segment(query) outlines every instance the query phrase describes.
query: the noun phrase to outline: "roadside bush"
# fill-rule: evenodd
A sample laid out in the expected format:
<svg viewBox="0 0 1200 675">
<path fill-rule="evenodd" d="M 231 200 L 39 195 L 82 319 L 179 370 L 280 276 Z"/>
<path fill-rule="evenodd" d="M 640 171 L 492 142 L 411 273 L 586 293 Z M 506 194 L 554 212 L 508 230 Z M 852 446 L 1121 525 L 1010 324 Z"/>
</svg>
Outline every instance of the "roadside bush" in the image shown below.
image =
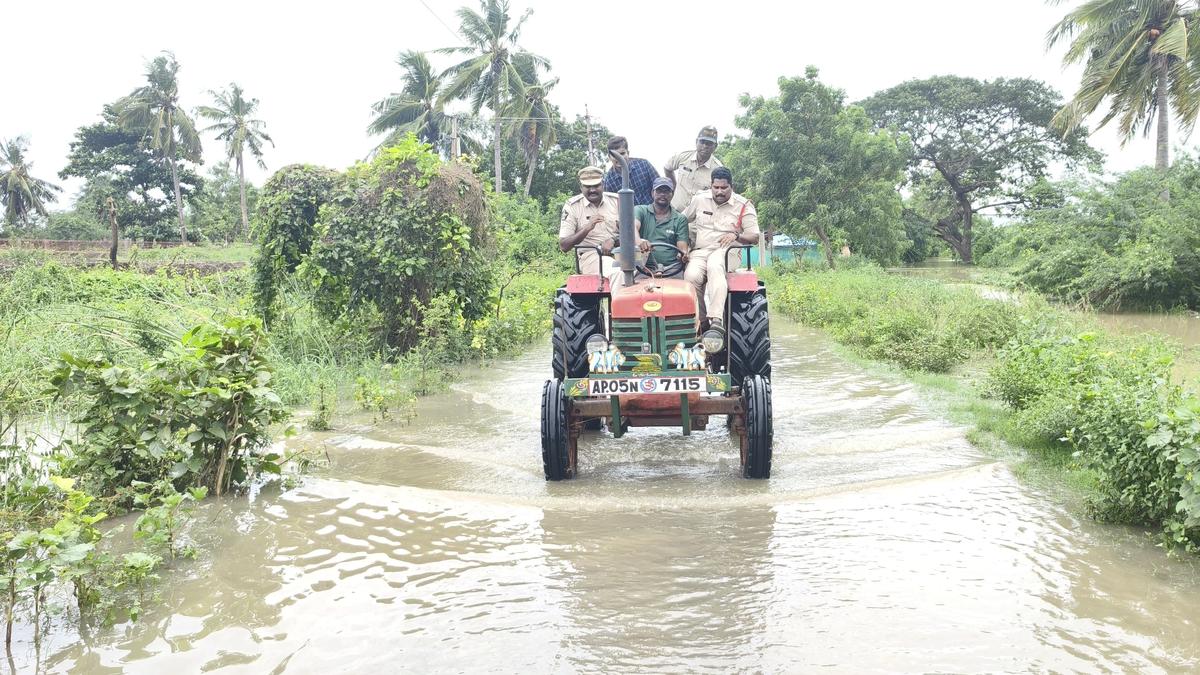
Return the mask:
<svg viewBox="0 0 1200 675">
<path fill-rule="evenodd" d="M 258 204 L 255 237 L 260 248 L 253 262 L 254 290 L 255 307 L 269 326 L 276 314 L 275 303 L 279 293 L 278 286 L 287 276 L 293 273 L 310 251 L 316 236 L 316 224 L 320 209 L 331 197 L 340 175 L 335 171 L 311 165 L 289 165 L 277 171 L 264 185 Z"/>
<path fill-rule="evenodd" d="M 965 361 L 973 350 L 998 348 L 1023 329 L 1027 310 L 1017 303 L 982 298 L 974 289 L 950 287 L 937 282 L 891 275 L 875 267 L 863 267 L 855 270 L 767 273 L 771 297 L 775 307 L 805 323 L 827 329 L 835 338 L 853 347 L 866 357 L 891 362 L 906 368 L 931 372 L 946 372 Z"/>
<path fill-rule="evenodd" d="M 204 486 L 219 495 L 233 486 L 244 485 L 254 469 L 278 474 L 278 456 L 258 453 L 269 441 L 270 425 L 286 420 L 287 412 L 270 386 L 272 373 L 262 353 L 264 338 L 259 321 L 234 317 L 218 325 L 205 324 L 188 331 L 173 351 L 138 368 L 117 366 L 105 358 L 82 358 L 66 354 L 51 381 L 63 393 L 75 388 L 90 404 L 77 421 L 81 426 L 81 438 L 72 444 L 65 471 L 80 478 L 90 494 L 130 498 L 135 483 L 153 484 L 169 478 L 179 490 Z"/>
<path fill-rule="evenodd" d="M 318 225 L 319 239 L 300 269 L 315 289 L 314 302 L 326 316 L 358 318 L 365 312 L 382 320 L 383 342 L 402 353 L 420 341 L 425 308 L 439 295 L 449 295 L 464 320 L 475 320 L 487 313 L 493 272 L 492 245 L 488 233 L 488 207 L 481 182 L 464 163 L 442 163 L 431 148 L 410 136 L 399 144 L 384 149 L 372 163 L 353 166 L 336 189 L 331 201 L 322 209 Z"/>
<path fill-rule="evenodd" d="M 1002 241 L 984 260 L 989 263 L 1009 266 L 1019 282 L 1050 296 L 1099 308 L 1149 309 L 1200 308 L 1200 176 L 1200 162 L 1196 157 L 1182 156 L 1165 175 L 1149 167 L 1124 174 L 1114 182 L 1064 186 L 1072 197 L 1047 208 L 1027 210 L 1023 220 L 1005 229 Z M 1158 198 L 1165 189 L 1171 194 L 1169 202 Z"/>
</svg>

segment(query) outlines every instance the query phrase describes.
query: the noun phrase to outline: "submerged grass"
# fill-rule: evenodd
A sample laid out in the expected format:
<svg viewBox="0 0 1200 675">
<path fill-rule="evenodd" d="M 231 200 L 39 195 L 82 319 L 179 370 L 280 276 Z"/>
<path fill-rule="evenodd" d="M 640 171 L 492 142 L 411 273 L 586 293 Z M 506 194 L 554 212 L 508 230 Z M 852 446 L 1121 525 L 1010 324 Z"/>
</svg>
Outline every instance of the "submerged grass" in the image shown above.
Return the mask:
<svg viewBox="0 0 1200 675">
<path fill-rule="evenodd" d="M 969 427 L 967 439 L 989 454 L 1009 463 L 1017 475 L 1106 521 L 1161 529 L 1166 546 L 1195 550 L 1200 539 L 1200 401 L 1171 379 L 1174 352 L 1170 344 L 1150 336 L 1115 336 L 1100 331 L 1085 317 L 1059 310 L 1034 294 L 1009 294 L 1002 299 L 984 296 L 980 287 L 900 276 L 867 267 L 840 271 L 785 269 L 765 273 L 775 310 L 827 331 L 855 360 L 912 380 L 948 419 Z"/>
</svg>

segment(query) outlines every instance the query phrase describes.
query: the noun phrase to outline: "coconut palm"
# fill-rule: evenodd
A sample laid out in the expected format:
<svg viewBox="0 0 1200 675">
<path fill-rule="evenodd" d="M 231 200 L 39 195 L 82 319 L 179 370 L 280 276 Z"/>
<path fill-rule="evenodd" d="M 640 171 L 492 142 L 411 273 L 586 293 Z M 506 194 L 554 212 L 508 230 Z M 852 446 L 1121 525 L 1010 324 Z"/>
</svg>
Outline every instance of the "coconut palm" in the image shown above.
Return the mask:
<svg viewBox="0 0 1200 675">
<path fill-rule="evenodd" d="M 193 122 L 179 103 L 177 73 L 180 66 L 169 51 L 156 58 L 147 66 L 147 84 L 114 103 L 118 124 L 124 129 L 144 134 L 148 147 L 168 162 L 171 171 L 182 241 L 186 242 L 186 228 L 184 219 L 182 198 L 176 163 L 179 158 L 199 162 L 201 155 L 201 144 Z"/>
<path fill-rule="evenodd" d="M 1063 41 L 1069 41 L 1064 64 L 1084 63 L 1083 81 L 1074 97 L 1055 117 L 1055 122 L 1063 129 L 1075 128 L 1107 99 L 1110 106 L 1098 127 L 1118 118 L 1120 132 L 1127 142 L 1141 130 L 1146 137 L 1157 120 L 1156 167 L 1161 170 L 1169 166 L 1168 112 L 1171 106 L 1180 125 L 1188 129 L 1194 126 L 1200 106 L 1196 75 L 1200 52 L 1200 40 L 1189 40 L 1198 19 L 1194 3 L 1189 0 L 1089 0 L 1070 12 L 1051 29 L 1047 36 L 1048 49 Z M 1063 0 L 1049 0 L 1054 5 Z"/>
<path fill-rule="evenodd" d="M 539 82 L 536 63 L 523 56 L 514 60 L 517 69 L 523 80 L 524 96 L 512 100 L 506 116 L 513 120 L 512 130 L 517 136 L 519 145 L 523 153 L 527 169 L 524 190 L 525 196 L 529 196 L 534 174 L 542 147 L 555 145 L 557 138 L 554 122 L 557 113 L 546 98 L 559 80 L 555 78 Z"/>
<path fill-rule="evenodd" d="M 235 162 L 239 183 L 242 229 L 243 235 L 249 231 L 244 172 L 244 152 L 248 147 L 260 168 L 266 169 L 266 165 L 262 159 L 264 142 L 273 145 L 273 141 L 265 130 L 265 123 L 252 117 L 259 103 L 258 99 L 244 99 L 242 88 L 235 83 L 231 83 L 228 90 L 220 92 L 209 90 L 215 102 L 215 106 L 202 106 L 197 108 L 197 115 L 215 121 L 203 131 L 217 131 L 216 139 L 225 141 L 228 158 Z"/>
<path fill-rule="evenodd" d="M 517 43 L 521 27 L 533 11 L 528 9 L 514 23 L 510 20 L 508 0 L 480 0 L 480 13 L 463 6 L 457 12 L 460 22 L 459 32 L 467 46 L 439 49 L 439 53 L 469 55 L 467 59 L 449 68 L 446 74 L 453 78 L 446 88 L 444 98 L 448 100 L 464 97 L 468 98 L 472 111 L 477 114 L 485 105 L 493 111 L 493 141 L 495 184 L 497 191 L 502 189 L 501 151 L 502 113 L 512 100 L 524 96 L 524 81 L 514 62 L 527 58 L 534 68 L 549 68 L 549 62 L 544 58 L 525 51 Z"/>
<path fill-rule="evenodd" d="M 368 132 L 373 135 L 388 134 L 380 147 L 392 144 L 407 133 L 414 133 L 419 140 L 440 147 L 451 120 L 445 113 L 440 95 L 445 83 L 439 74 L 435 72 L 425 54 L 414 50 L 402 51 L 396 62 L 404 71 L 401 90 L 373 104 L 372 109 L 376 116 L 368 127 Z"/>
<path fill-rule="evenodd" d="M 18 221 L 28 222 L 29 213 L 33 212 L 43 216 L 47 215 L 45 204 L 57 201 L 56 193 L 61 192 L 61 187 L 31 176 L 32 164 L 25 159 L 24 154 L 28 147 L 27 138 L 19 137 L 0 143 L 0 202 L 5 208 L 5 220 L 10 228 L 16 225 Z"/>
</svg>

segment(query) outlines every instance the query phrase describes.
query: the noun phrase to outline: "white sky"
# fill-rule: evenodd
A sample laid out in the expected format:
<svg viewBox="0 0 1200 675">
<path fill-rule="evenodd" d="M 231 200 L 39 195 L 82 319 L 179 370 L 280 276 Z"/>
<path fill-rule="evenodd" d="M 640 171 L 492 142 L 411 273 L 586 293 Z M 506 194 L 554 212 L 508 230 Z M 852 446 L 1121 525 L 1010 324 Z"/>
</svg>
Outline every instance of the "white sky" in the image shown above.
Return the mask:
<svg viewBox="0 0 1200 675">
<path fill-rule="evenodd" d="M 1044 34 L 1071 4 L 1051 8 L 1041 0 L 861 0 L 857 2 L 744 0 L 672 2 L 511 0 L 515 16 L 531 5 L 535 11 L 523 30 L 522 46 L 551 60 L 560 82 L 551 97 L 569 120 L 587 104 L 593 116 L 615 132 L 630 137 L 631 153 L 661 166 L 672 153 L 692 147 L 697 129 L 712 122 L 723 135 L 732 130 L 740 93 L 774 95 L 778 76 L 802 76 L 806 65 L 818 66 L 822 81 L 845 90 L 852 102 L 908 79 L 948 73 L 979 78 L 1032 77 L 1047 81 L 1067 98 L 1078 84 L 1078 71 L 1061 69 L 1061 50 L 1044 51 Z M 380 3 L 349 0 L 322 4 L 216 0 L 188 5 L 140 1 L 111 3 L 49 1 L 8 3 L 0 23 L 8 63 L 0 109 L 0 138 L 29 135 L 36 176 L 57 182 L 76 128 L 98 121 L 101 107 L 143 84 L 145 63 L 167 48 L 180 60 L 181 101 L 189 108 L 211 102 L 206 92 L 235 81 L 261 102 L 260 113 L 276 143 L 266 154 L 268 173 L 249 166 L 249 178 L 258 183 L 280 166 L 303 161 L 341 169 L 366 155 L 379 141 L 366 135 L 371 104 L 399 88 L 400 70 L 393 60 L 402 49 L 429 50 L 458 43 L 446 26 L 458 27 L 455 11 L 465 0 L 402 0 Z M 1122 171 L 1153 162 L 1153 142 L 1139 138 L 1122 149 L 1113 127 L 1094 133 L 1092 142 L 1106 153 L 1108 171 Z M 206 166 L 222 159 L 223 145 L 205 137 Z M 449 65 L 448 57 L 434 56 L 436 67 Z M 80 184 L 71 180 L 63 184 L 71 194 Z"/>
</svg>

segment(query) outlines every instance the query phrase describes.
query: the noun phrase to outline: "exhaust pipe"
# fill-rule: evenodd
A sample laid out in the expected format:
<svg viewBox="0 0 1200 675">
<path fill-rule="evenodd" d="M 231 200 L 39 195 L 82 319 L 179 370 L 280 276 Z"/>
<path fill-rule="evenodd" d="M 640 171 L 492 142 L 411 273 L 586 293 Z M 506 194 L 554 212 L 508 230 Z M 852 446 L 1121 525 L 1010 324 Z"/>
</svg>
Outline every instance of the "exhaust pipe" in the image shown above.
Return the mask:
<svg viewBox="0 0 1200 675">
<path fill-rule="evenodd" d="M 618 262 L 624 276 L 624 282 L 626 287 L 632 286 L 634 282 L 635 262 L 635 241 L 633 221 L 634 200 L 634 192 L 632 188 L 628 162 L 624 156 L 610 150 L 609 154 L 620 166 L 622 181 L 622 186 L 618 192 L 619 202 L 619 237 L 621 244 L 618 258 Z"/>
</svg>

